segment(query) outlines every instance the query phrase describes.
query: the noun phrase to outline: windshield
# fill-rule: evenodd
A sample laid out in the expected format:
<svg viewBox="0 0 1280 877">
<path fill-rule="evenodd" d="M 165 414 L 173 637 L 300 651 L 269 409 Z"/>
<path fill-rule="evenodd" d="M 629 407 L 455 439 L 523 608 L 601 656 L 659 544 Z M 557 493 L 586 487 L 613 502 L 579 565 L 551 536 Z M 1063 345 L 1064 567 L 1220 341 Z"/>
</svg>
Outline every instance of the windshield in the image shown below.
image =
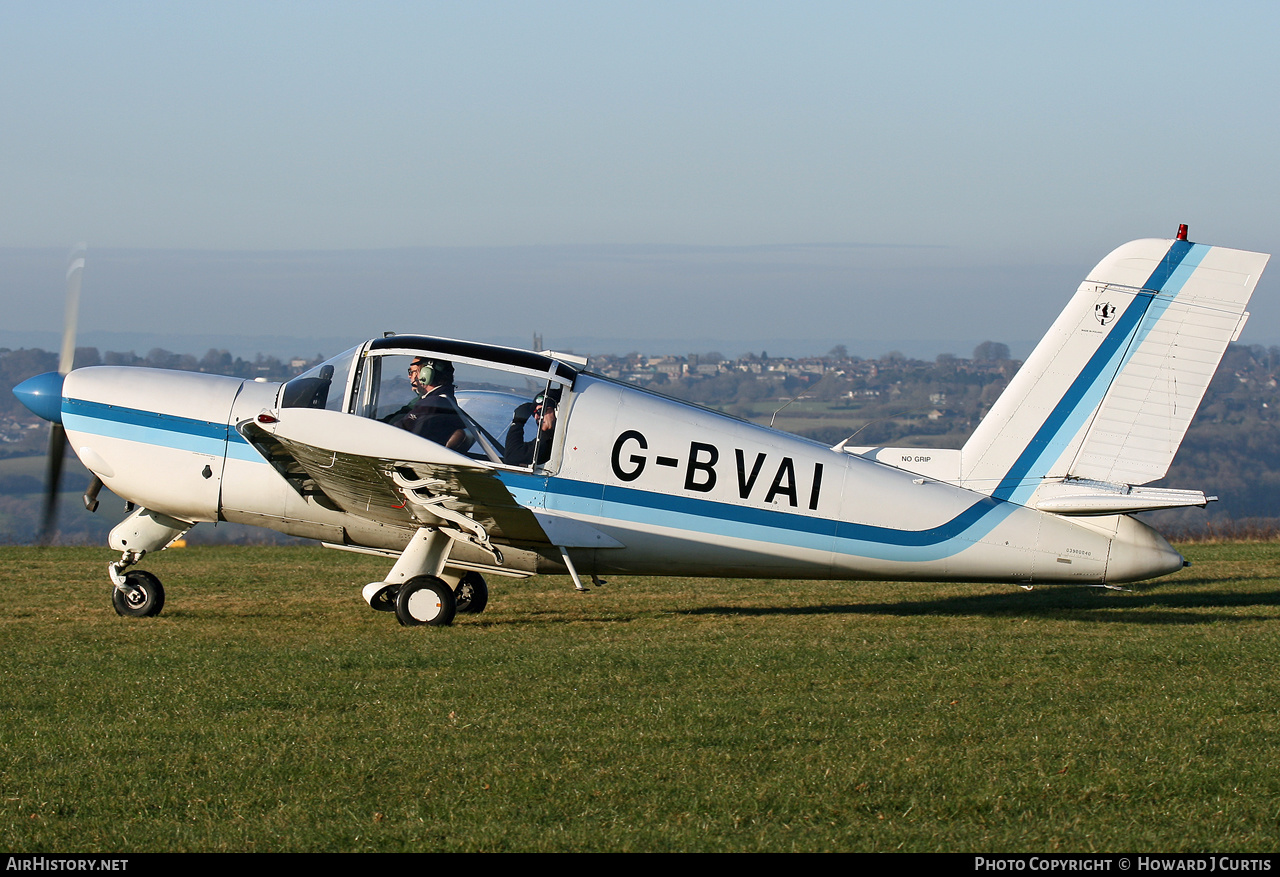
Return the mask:
<svg viewBox="0 0 1280 877">
<path fill-rule="evenodd" d="M 286 383 L 283 387 L 280 399 L 280 407 L 320 408 L 337 411 L 345 410 L 345 393 L 355 355 L 359 348 L 354 348 L 327 360 Z"/>
</svg>

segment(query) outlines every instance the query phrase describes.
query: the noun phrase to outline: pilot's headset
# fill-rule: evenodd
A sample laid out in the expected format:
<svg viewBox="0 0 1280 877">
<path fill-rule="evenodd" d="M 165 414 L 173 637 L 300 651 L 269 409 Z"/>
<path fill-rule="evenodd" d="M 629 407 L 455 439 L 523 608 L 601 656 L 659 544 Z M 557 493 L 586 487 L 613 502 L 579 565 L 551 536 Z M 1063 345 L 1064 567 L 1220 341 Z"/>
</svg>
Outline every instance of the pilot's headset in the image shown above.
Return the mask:
<svg viewBox="0 0 1280 877">
<path fill-rule="evenodd" d="M 420 367 L 419 382 L 422 386 L 451 386 L 454 382 L 454 368 L 452 363 L 448 361 L 422 357 L 418 357 L 412 362 Z"/>
<path fill-rule="evenodd" d="M 534 404 L 535 410 L 539 415 L 548 408 L 555 409 L 558 407 L 559 397 L 559 388 L 553 390 L 544 392 L 538 393 L 534 400 Z"/>
</svg>

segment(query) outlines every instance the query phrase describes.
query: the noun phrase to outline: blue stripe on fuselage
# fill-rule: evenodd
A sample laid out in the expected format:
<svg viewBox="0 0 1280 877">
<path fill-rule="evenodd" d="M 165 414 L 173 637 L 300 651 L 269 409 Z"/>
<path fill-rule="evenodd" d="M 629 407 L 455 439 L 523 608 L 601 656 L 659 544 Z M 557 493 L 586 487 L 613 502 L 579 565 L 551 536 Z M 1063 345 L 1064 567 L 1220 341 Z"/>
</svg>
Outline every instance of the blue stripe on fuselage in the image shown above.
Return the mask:
<svg viewBox="0 0 1280 877">
<path fill-rule="evenodd" d="M 776 510 L 560 478 L 549 478 L 504 472 L 499 476 L 522 504 L 530 505 L 536 496 L 547 509 L 593 518 L 687 530 L 696 533 L 790 545 L 795 547 L 890 560 L 931 560 L 952 556 L 983 537 L 1015 510 L 1013 504 L 983 496 L 955 517 L 935 527 L 922 530 L 901 530 Z"/>
<path fill-rule="evenodd" d="M 229 428 L 227 424 L 64 397 L 62 404 L 63 424 L 69 430 L 213 456 L 231 455 L 241 459 L 258 460 L 262 459 L 235 430 Z"/>
</svg>

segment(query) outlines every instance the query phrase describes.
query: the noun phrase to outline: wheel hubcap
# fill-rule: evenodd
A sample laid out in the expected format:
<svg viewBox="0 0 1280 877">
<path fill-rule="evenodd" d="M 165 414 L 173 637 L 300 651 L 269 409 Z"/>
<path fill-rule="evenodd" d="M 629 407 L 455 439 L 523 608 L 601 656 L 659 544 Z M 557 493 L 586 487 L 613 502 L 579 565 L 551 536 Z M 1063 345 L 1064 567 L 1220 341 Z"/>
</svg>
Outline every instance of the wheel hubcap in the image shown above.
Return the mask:
<svg viewBox="0 0 1280 877">
<path fill-rule="evenodd" d="M 407 607 L 412 617 L 420 621 L 428 622 L 435 618 L 441 611 L 441 599 L 427 588 L 412 594 L 407 602 Z"/>
</svg>

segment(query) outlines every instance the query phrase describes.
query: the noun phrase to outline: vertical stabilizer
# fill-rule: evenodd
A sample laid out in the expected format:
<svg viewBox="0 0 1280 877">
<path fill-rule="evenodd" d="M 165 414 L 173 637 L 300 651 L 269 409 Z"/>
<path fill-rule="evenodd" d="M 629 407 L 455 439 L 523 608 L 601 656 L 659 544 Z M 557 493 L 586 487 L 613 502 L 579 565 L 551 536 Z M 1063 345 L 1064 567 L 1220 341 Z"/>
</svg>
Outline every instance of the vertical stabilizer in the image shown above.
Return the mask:
<svg viewBox="0 0 1280 877">
<path fill-rule="evenodd" d="M 1164 477 L 1226 348 L 1237 337 L 1248 315 L 1244 310 L 1269 256 L 1193 243 L 1179 239 L 1134 241 L 1113 251 L 1092 271 L 961 451 L 961 481 L 966 487 L 1026 505 L 1043 482 L 1074 478 L 1117 484 L 1142 485 Z"/>
</svg>

